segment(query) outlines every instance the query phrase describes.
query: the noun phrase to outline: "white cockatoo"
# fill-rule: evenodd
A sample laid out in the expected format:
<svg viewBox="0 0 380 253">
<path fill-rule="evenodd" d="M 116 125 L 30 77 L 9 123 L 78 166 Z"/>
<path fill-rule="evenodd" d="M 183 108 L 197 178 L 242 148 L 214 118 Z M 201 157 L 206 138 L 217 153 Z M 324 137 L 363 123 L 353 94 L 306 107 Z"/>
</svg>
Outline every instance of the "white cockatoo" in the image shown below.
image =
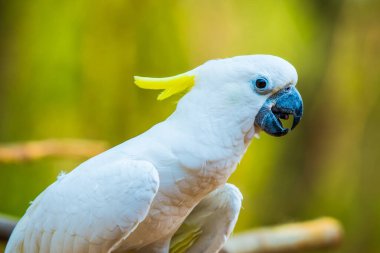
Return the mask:
<svg viewBox="0 0 380 253">
<path fill-rule="evenodd" d="M 44 252 L 61 253 L 145 252 L 218 252 L 223 246 L 233 229 L 241 207 L 242 195 L 236 187 L 226 182 L 238 164 L 252 139 L 261 129 L 271 135 L 283 136 L 290 130 L 282 126 L 280 119 L 288 119 L 289 115 L 293 115 L 293 129 L 298 123 L 302 115 L 302 99 L 295 87 L 297 80 L 296 70 L 290 63 L 276 56 L 264 55 L 250 55 L 210 61 L 186 73 L 166 78 L 155 78 L 135 77 L 136 86 L 146 89 L 164 89 L 157 99 L 161 100 L 184 91 L 188 91 L 179 101 L 173 114 L 144 133 L 86 161 L 69 173 L 61 176 L 35 199 L 15 228 L 6 248 L 5 253 L 27 253 Z"/>
</svg>

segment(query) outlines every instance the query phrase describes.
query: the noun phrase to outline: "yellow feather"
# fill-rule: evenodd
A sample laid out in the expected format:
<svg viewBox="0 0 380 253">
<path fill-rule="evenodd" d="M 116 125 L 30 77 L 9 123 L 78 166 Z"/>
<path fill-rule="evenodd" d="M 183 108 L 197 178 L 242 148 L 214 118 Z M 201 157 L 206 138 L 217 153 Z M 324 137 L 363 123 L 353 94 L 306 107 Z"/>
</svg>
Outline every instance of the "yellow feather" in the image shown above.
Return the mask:
<svg viewBox="0 0 380 253">
<path fill-rule="evenodd" d="M 202 233 L 202 231 L 200 227 L 195 227 L 185 224 L 183 224 L 173 237 L 171 241 L 169 253 L 185 253 L 199 238 Z"/>
<path fill-rule="evenodd" d="M 181 92 L 191 88 L 194 84 L 194 80 L 195 76 L 193 75 L 182 74 L 175 76 L 171 77 L 159 78 L 153 78 L 136 76 L 134 77 L 135 83 L 138 87 L 145 89 L 151 89 L 156 90 L 163 89 L 164 91 L 160 93 L 157 99 L 159 100 L 163 100 L 173 95 Z"/>
</svg>

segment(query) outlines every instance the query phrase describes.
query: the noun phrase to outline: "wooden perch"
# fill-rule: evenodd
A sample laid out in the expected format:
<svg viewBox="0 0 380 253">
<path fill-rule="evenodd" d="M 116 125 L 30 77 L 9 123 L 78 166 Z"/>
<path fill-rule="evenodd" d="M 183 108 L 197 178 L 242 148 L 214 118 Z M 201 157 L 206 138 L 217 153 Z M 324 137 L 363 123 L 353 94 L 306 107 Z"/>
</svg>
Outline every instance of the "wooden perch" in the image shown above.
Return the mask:
<svg viewBox="0 0 380 253">
<path fill-rule="evenodd" d="M 62 139 L 60 140 L 52 139 L 36 141 L 31 141 L 23 143 L 5 144 L 0 145 L 0 163 L 18 163 L 50 157 L 74 157 L 89 158 L 103 151 L 107 148 L 107 144 L 105 142 L 99 141 L 75 139 Z"/>
<path fill-rule="evenodd" d="M 304 252 L 307 250 L 333 247 L 339 244 L 342 239 L 343 230 L 341 224 L 335 219 L 327 217 L 305 222 L 287 224 L 274 227 L 265 228 L 261 228 L 237 234 L 229 239 L 225 247 L 223 252 L 232 253 L 258 253 L 281 252 Z"/>
<path fill-rule="evenodd" d="M 267 253 L 290 252 L 297 252 L 322 248 L 330 248 L 339 244 L 342 239 L 342 228 L 339 222 L 332 218 L 321 218 L 315 220 L 304 222 L 288 224 L 266 228 L 261 228 L 237 234 L 229 239 L 225 247 L 220 253 Z M 7 241 L 16 223 L 15 221 L 3 218 L 0 217 L 0 240 Z"/>
</svg>

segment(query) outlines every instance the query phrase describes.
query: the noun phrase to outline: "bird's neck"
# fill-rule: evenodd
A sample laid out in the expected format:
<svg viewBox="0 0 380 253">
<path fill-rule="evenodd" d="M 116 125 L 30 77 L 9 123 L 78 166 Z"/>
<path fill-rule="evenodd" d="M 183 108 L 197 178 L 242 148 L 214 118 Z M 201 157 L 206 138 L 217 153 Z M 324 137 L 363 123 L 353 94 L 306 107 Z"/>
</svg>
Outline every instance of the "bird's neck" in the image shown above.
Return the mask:
<svg viewBox="0 0 380 253">
<path fill-rule="evenodd" d="M 176 111 L 164 122 L 173 132 L 180 131 L 181 141 L 173 141 L 174 149 L 179 156 L 180 161 L 185 167 L 197 169 L 202 168 L 207 165 L 209 170 L 215 169 L 229 176 L 233 171 L 245 152 L 255 132 L 254 123 L 254 117 L 249 115 L 244 115 L 239 108 L 225 107 L 223 105 L 217 106 L 211 101 L 209 103 L 189 98 L 185 101 L 181 100 L 177 107 Z"/>
</svg>

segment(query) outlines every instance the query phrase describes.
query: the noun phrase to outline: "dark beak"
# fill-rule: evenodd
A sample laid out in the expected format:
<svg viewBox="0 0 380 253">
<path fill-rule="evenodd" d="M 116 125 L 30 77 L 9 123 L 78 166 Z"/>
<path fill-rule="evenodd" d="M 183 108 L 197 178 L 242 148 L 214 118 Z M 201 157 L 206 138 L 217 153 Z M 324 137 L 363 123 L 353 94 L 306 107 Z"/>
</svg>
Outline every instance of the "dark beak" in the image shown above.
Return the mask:
<svg viewBox="0 0 380 253">
<path fill-rule="evenodd" d="M 291 114 L 294 118 L 291 130 L 295 128 L 301 120 L 303 113 L 303 104 L 301 96 L 298 91 L 294 86 L 289 86 L 285 88 L 272 95 L 267 99 L 262 107 L 259 111 L 255 119 L 255 125 L 263 130 L 267 133 L 273 136 L 281 136 L 286 135 L 289 131 L 289 129 L 283 127 L 280 119 L 288 119 Z"/>
</svg>

